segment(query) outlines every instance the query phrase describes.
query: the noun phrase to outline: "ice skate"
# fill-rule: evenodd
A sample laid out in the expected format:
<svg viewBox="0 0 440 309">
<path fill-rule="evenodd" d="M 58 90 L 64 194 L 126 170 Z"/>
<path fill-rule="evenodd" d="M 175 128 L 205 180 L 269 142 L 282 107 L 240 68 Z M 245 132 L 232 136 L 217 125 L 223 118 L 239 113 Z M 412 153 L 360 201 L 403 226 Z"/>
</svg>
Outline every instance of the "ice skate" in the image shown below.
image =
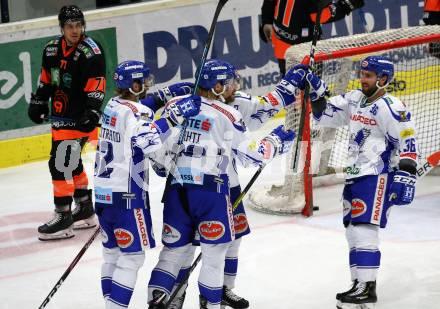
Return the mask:
<svg viewBox="0 0 440 309">
<path fill-rule="evenodd" d="M 180 296 L 176 296 L 172 301 L 168 307 L 170 309 L 181 309 L 183 306 L 186 294 L 186 292 L 185 292 Z"/>
<path fill-rule="evenodd" d="M 75 198 L 75 202 L 76 206 L 72 212 L 73 220 L 74 222 L 73 229 L 86 229 L 91 228 L 96 226 L 95 213 L 93 208 L 92 195 L 92 190 L 88 190 L 88 195 L 82 198 Z"/>
<path fill-rule="evenodd" d="M 223 288 L 223 293 L 222 297 L 221 308 L 226 308 L 226 306 L 236 309 L 244 309 L 249 307 L 249 302 L 245 299 L 237 295 L 230 289 L 225 286 Z"/>
<path fill-rule="evenodd" d="M 337 305 L 337 309 L 371 309 L 375 308 L 375 303 L 377 302 L 376 287 L 376 281 L 365 282 L 359 282 L 354 290 L 348 294 L 342 295 Z"/>
<path fill-rule="evenodd" d="M 164 292 L 160 290 L 153 290 L 152 295 L 153 293 L 153 300 L 150 301 L 148 309 L 163 309 L 167 308 L 165 306 L 167 298 L 167 294 Z"/>
<path fill-rule="evenodd" d="M 65 212 L 61 212 L 55 211 L 53 219 L 42 225 L 38 227 L 39 236 L 38 238 L 43 241 L 50 240 L 66 239 L 69 238 L 74 237 L 72 226 L 73 226 L 73 220 L 71 211 Z"/>
</svg>

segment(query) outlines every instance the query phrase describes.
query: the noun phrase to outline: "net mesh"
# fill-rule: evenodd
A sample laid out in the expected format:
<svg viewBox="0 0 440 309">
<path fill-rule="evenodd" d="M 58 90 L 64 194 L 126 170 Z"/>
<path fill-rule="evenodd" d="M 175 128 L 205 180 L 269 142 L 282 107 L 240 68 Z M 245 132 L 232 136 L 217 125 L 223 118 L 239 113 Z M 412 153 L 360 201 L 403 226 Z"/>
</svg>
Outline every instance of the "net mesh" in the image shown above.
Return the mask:
<svg viewBox="0 0 440 309">
<path fill-rule="evenodd" d="M 371 46 L 381 46 L 378 51 L 369 53 L 376 55 L 380 54 L 390 57 L 393 61 L 395 69 L 395 75 L 394 79 L 387 88 L 387 92 L 397 97 L 407 105 L 416 124 L 419 147 L 421 159 L 425 159 L 429 154 L 440 149 L 440 26 L 420 26 L 382 31 L 320 41 L 318 42 L 316 52 L 316 71 L 328 85 L 333 95 L 340 94 L 360 87 L 359 81 L 360 61 L 370 54 L 364 52 Z M 312 152 L 311 169 L 313 175 L 322 176 L 314 178 L 313 185 L 319 186 L 343 181 L 343 170 L 347 161 L 348 137 L 348 131 L 346 127 L 335 129 L 320 128 L 314 125 L 312 121 L 311 138 Z M 255 209 L 265 212 L 277 214 L 293 214 L 301 212 L 305 204 L 304 199 L 304 184 L 302 172 L 293 173 L 293 154 L 291 154 L 283 185 L 259 188 L 251 192 L 249 196 L 250 205 Z M 310 43 L 304 43 L 291 47 L 286 54 L 286 59 L 289 67 L 302 61 L 310 53 Z M 298 132 L 301 110 L 300 104 L 287 108 L 285 126 Z M 406 46 L 408 39 L 425 37 L 426 36 L 436 37 L 430 42 Z M 337 53 L 343 51 L 349 56 L 319 61 L 320 55 Z M 298 171 L 303 170 L 301 165 L 303 154 L 300 158 Z M 335 177 L 334 172 L 340 173 Z"/>
</svg>

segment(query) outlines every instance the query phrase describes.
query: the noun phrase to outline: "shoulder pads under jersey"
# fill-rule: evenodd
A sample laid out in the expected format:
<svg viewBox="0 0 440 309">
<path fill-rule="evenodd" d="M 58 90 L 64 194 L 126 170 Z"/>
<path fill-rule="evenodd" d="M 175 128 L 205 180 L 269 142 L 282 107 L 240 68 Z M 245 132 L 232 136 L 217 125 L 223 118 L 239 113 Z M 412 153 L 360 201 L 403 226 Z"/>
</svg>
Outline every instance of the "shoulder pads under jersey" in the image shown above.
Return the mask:
<svg viewBox="0 0 440 309">
<path fill-rule="evenodd" d="M 384 105 L 388 108 L 385 109 L 391 114 L 394 119 L 400 122 L 405 122 L 411 120 L 411 113 L 407 111 L 407 108 L 405 104 L 399 99 L 398 98 L 388 94 L 386 94 L 376 103 L 379 107 Z"/>
<path fill-rule="evenodd" d="M 92 56 L 102 54 L 101 49 L 97 43 L 90 37 L 86 37 L 77 47 L 77 49 L 81 51 L 86 57 L 87 58 L 91 58 Z"/>
</svg>

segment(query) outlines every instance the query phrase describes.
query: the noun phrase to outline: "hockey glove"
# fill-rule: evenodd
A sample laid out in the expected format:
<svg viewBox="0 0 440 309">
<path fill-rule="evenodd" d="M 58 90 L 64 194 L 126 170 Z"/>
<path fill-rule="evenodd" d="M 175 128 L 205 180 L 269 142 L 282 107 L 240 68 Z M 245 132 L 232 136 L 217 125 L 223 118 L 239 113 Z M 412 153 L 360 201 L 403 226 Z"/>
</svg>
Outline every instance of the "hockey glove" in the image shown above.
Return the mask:
<svg viewBox="0 0 440 309">
<path fill-rule="evenodd" d="M 165 168 L 160 164 L 156 162 L 150 160 L 152 168 L 156 174 L 160 177 L 165 177 L 167 176 L 167 172 Z"/>
<path fill-rule="evenodd" d="M 181 83 L 176 83 L 168 86 L 157 91 L 155 94 L 161 99 L 164 104 L 169 101 L 173 97 L 186 95 L 191 93 L 194 87 L 194 84 L 189 82 L 179 82 Z"/>
<path fill-rule="evenodd" d="M 295 137 L 295 133 L 291 130 L 285 130 L 284 126 L 282 124 L 276 128 L 267 136 L 260 142 L 259 152 L 264 154 L 268 154 L 271 150 L 266 148 L 268 148 L 268 142 L 274 147 L 272 156 L 274 157 L 279 154 L 282 154 L 288 152 L 292 145 Z"/>
<path fill-rule="evenodd" d="M 28 115 L 29 117 L 34 123 L 39 124 L 43 123 L 44 118 L 46 118 L 49 114 L 48 100 L 43 100 L 43 99 L 32 93 L 31 92 L 31 96 L 30 103 L 28 109 Z"/>
<path fill-rule="evenodd" d="M 350 14 L 353 10 L 360 8 L 364 6 L 364 0 L 339 0 L 339 3 L 345 14 L 346 15 Z"/>
<path fill-rule="evenodd" d="M 306 77 L 307 80 L 310 86 L 310 98 L 312 102 L 316 101 L 319 99 L 324 97 L 324 96 L 329 94 L 329 92 L 327 86 L 324 81 L 323 81 L 317 76 L 313 73 L 309 72 Z"/>
<path fill-rule="evenodd" d="M 173 102 L 166 106 L 164 113 L 167 118 L 173 126 L 178 125 L 182 125 L 185 119 L 196 115 L 199 113 L 201 105 L 201 100 L 200 96 L 192 95 L 194 96 L 187 97 L 179 100 L 175 102 Z"/>
<path fill-rule="evenodd" d="M 93 109 L 88 109 L 84 111 L 84 112 L 77 121 L 77 129 L 83 132 L 91 132 L 96 128 L 99 121 L 100 120 L 101 112 Z"/>
<path fill-rule="evenodd" d="M 415 193 L 416 176 L 409 173 L 401 170 L 396 172 L 394 176 L 393 181 L 390 188 L 390 192 L 389 199 L 393 204 L 398 205 L 405 205 L 409 204 L 413 201 Z"/>
<path fill-rule="evenodd" d="M 304 90 L 305 86 L 305 79 L 306 73 L 308 69 L 307 66 L 299 64 L 295 66 L 289 70 L 286 74 L 276 86 L 275 90 L 281 98 L 284 107 L 285 107 L 295 102 L 295 98 L 299 90 Z"/>
</svg>

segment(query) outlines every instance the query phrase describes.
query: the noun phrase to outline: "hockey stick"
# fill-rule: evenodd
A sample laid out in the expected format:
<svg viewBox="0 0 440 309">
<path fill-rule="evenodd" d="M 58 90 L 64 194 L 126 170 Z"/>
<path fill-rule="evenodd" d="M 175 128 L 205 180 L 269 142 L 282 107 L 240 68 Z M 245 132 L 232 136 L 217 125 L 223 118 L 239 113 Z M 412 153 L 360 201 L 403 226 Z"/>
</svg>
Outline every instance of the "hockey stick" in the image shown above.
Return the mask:
<svg viewBox="0 0 440 309">
<path fill-rule="evenodd" d="M 219 15 L 223 7 L 228 0 L 219 0 L 214 15 L 208 34 L 207 40 L 206 40 L 199 68 L 197 74 L 192 95 L 196 94 L 198 86 L 200 81 L 202 69 L 206 61 L 213 37 Z M 170 174 L 173 175 L 177 164 L 177 159 L 180 152 L 180 147 L 182 146 L 187 127 L 187 122 L 185 122 L 180 132 L 177 144 L 176 151 L 173 156 L 171 163 Z M 171 183 L 171 179 L 172 178 L 168 177 L 166 182 L 165 191 L 167 191 Z"/>
<path fill-rule="evenodd" d="M 417 170 L 417 175 L 419 179 L 425 176 L 433 169 L 439 165 L 440 161 L 440 151 L 437 151 L 428 156 L 419 166 Z"/>
<path fill-rule="evenodd" d="M 307 102 L 309 98 L 310 91 L 310 87 L 308 83 L 306 83 L 302 105 L 299 128 L 296 142 L 294 158 L 293 163 L 293 169 L 295 173 L 298 167 L 299 155 L 299 149 L 302 139 L 303 129 L 305 121 L 306 115 L 306 110 Z M 326 0 L 322 0 L 318 2 L 318 10 L 316 19 L 314 27 L 313 37 L 310 51 L 309 56 L 309 64 L 308 64 L 313 72 L 315 62 L 314 58 L 317 42 L 320 34 L 320 30 L 321 24 L 320 22 L 322 11 L 326 6 L 330 4 L 331 1 Z"/>
<path fill-rule="evenodd" d="M 66 270 L 61 277 L 56 283 L 45 299 L 42 303 L 38 308 L 38 309 L 42 309 L 46 307 L 50 300 L 57 291 L 62 284 L 79 261 L 97 236 L 99 234 L 100 228 L 97 228 L 89 239 L 85 244 L 77 255 Z"/>
</svg>

